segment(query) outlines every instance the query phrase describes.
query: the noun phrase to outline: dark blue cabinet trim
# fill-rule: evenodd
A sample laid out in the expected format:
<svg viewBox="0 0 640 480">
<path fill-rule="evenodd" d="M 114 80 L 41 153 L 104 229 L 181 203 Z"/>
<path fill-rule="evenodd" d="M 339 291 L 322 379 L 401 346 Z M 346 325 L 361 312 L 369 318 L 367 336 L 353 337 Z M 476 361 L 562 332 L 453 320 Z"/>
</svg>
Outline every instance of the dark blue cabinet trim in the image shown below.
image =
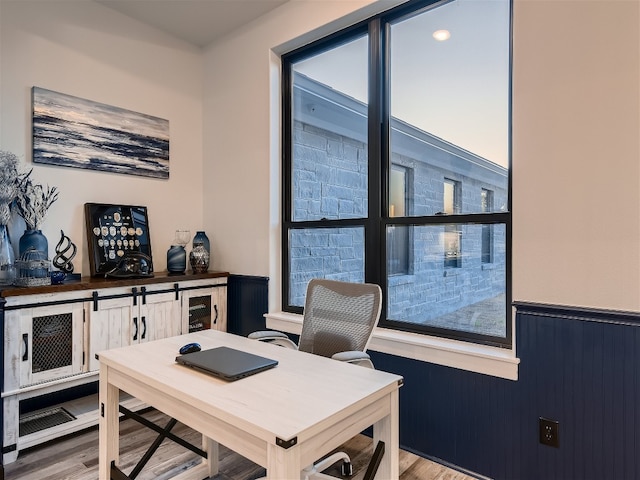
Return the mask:
<svg viewBox="0 0 640 480">
<path fill-rule="evenodd" d="M 268 312 L 268 277 L 240 275 L 233 274 L 228 276 L 227 304 L 228 306 L 227 331 L 236 334 L 246 336 L 252 332 L 266 329 L 266 323 L 263 315 Z"/>
</svg>

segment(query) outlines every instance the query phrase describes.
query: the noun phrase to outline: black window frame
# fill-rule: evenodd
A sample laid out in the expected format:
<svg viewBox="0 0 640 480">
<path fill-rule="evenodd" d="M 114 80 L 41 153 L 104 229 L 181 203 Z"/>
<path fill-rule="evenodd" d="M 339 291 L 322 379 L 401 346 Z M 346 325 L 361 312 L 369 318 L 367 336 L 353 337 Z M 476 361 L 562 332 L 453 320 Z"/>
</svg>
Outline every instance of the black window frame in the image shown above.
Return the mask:
<svg viewBox="0 0 640 480">
<path fill-rule="evenodd" d="M 441 214 L 422 216 L 390 217 L 388 209 L 388 177 L 391 169 L 390 136 L 391 123 L 388 88 L 390 75 L 388 65 L 389 49 L 387 39 L 390 24 L 450 2 L 452 0 L 413 0 L 283 55 L 282 59 L 282 201 L 281 244 L 282 260 L 282 310 L 293 313 L 302 313 L 302 307 L 289 304 L 290 265 L 289 260 L 289 232 L 296 229 L 352 227 L 364 227 L 365 246 L 364 281 L 380 285 L 383 291 L 383 308 L 379 326 L 404 331 L 505 348 L 512 348 L 512 169 L 512 66 L 513 44 L 513 0 L 509 0 L 510 16 L 509 20 L 508 143 L 507 209 L 495 212 Z M 292 221 L 292 149 L 293 125 L 292 100 L 293 84 L 292 65 L 301 60 L 314 56 L 348 42 L 362 35 L 369 35 L 368 145 L 368 212 L 366 218 Z M 486 225 L 503 224 L 505 228 L 505 308 L 505 336 L 495 336 L 415 324 L 387 319 L 387 295 L 386 232 L 389 225 L 406 227 L 455 225 L 460 228 L 465 224 Z"/>
</svg>

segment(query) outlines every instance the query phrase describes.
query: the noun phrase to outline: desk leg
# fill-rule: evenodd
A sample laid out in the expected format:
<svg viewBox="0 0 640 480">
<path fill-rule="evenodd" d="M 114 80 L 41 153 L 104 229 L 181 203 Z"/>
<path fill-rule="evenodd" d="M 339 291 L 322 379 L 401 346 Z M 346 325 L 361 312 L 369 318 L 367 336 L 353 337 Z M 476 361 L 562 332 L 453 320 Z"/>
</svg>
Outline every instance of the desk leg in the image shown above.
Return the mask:
<svg viewBox="0 0 640 480">
<path fill-rule="evenodd" d="M 300 451 L 298 446 L 293 446 L 287 449 L 281 447 L 270 443 L 267 447 L 267 464 L 266 468 L 267 472 L 266 478 L 269 480 L 299 480 L 301 471 L 300 460 Z"/>
<path fill-rule="evenodd" d="M 213 477 L 219 473 L 219 443 L 203 435 L 202 437 L 203 443 L 202 449 L 207 452 L 207 459 L 203 460 L 208 464 L 208 469 L 207 473 L 209 477 Z"/>
<path fill-rule="evenodd" d="M 101 364 L 99 378 L 99 404 L 100 409 L 99 426 L 99 480 L 110 480 L 110 467 L 112 460 L 117 464 L 119 460 L 119 415 L 118 411 L 119 399 L 119 389 L 108 382 L 109 368 Z"/>
<path fill-rule="evenodd" d="M 399 478 L 399 392 L 397 389 L 390 393 L 389 399 L 390 403 L 390 414 L 386 417 L 375 423 L 373 427 L 373 446 L 375 447 L 379 441 L 385 442 L 385 452 L 375 478 L 385 480 L 390 479 L 394 480 Z"/>
</svg>

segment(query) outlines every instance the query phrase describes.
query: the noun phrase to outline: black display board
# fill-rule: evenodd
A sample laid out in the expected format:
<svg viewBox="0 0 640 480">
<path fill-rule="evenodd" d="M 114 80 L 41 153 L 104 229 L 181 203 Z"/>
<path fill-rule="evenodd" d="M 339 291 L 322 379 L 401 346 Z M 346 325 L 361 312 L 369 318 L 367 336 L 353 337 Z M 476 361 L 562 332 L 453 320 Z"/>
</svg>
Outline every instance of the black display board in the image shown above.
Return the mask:
<svg viewBox="0 0 640 480">
<path fill-rule="evenodd" d="M 139 252 L 152 258 L 147 209 L 143 206 L 117 205 L 105 204 L 85 203 L 85 213 L 91 276 L 103 276 L 117 266 L 119 262 L 128 255 L 134 255 Z"/>
</svg>

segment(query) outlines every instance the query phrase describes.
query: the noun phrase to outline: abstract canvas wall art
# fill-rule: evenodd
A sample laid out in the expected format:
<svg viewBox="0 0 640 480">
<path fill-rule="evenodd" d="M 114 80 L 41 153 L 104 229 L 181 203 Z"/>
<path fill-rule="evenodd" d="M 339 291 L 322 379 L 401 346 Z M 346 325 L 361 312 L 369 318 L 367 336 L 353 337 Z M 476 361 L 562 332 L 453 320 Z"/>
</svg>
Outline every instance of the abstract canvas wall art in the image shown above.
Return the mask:
<svg viewBox="0 0 640 480">
<path fill-rule="evenodd" d="M 38 163 L 160 178 L 169 178 L 169 124 L 168 120 L 36 87 L 32 87 L 33 124 L 33 162 Z"/>
</svg>

